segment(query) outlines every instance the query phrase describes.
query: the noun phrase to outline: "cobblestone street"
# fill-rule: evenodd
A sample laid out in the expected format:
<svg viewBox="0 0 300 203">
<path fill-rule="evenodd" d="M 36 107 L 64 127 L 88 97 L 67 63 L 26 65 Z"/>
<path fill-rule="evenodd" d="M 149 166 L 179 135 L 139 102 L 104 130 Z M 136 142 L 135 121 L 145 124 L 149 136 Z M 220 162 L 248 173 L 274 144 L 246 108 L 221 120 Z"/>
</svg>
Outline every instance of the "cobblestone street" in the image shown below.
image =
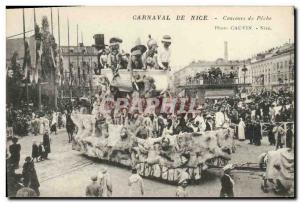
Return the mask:
<svg viewBox="0 0 300 203">
<path fill-rule="evenodd" d="M 71 146 L 68 142 L 66 131 L 63 129 L 58 131 L 58 135 L 51 135 L 52 142 L 51 149 L 52 152 L 49 155 L 50 160 L 35 163 L 36 168 L 41 186 L 40 191 L 42 197 L 85 197 L 85 187 L 90 183 L 90 177 L 98 172 L 102 166 L 107 167 L 112 179 L 113 187 L 113 197 L 124 197 L 128 196 L 127 190 L 128 186 L 128 179 L 131 173 L 126 169 L 101 163 L 100 161 L 94 161 L 82 155 L 78 152 L 73 150 Z M 260 189 L 261 177 L 262 172 L 238 171 L 232 171 L 235 182 L 234 192 L 236 197 L 274 197 L 275 193 L 265 193 Z M 220 169 L 210 169 L 199 184 L 188 187 L 190 197 L 218 197 L 220 189 L 220 182 L 219 178 L 220 174 Z M 249 162 L 253 163 L 257 162 L 257 156 L 261 153 L 272 149 L 272 147 L 268 146 L 266 138 L 264 138 L 262 146 L 257 146 L 249 145 L 247 141 L 237 143 L 237 149 L 232 158 L 232 163 L 242 163 Z M 166 184 L 151 180 L 144 179 L 146 197 L 162 197 L 175 197 L 176 186 Z M 40 141 L 43 136 L 28 136 L 18 140 L 22 146 L 20 167 L 22 166 L 26 156 L 31 154 L 31 146 L 33 140 Z M 21 172 L 21 167 L 17 172 Z"/>
</svg>

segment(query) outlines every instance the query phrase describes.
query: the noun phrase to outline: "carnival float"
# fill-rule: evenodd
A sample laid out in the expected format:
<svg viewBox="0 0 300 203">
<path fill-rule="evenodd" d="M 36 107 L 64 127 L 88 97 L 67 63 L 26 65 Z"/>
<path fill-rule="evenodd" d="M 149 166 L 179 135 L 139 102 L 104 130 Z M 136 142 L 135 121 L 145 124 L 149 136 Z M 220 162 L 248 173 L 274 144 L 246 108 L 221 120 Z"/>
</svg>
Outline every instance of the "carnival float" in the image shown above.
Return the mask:
<svg viewBox="0 0 300 203">
<path fill-rule="evenodd" d="M 121 124 L 112 120 L 111 113 L 106 114 L 101 112 L 101 110 L 97 104 L 93 106 L 92 114 L 84 114 L 76 112 L 72 112 L 71 117 L 77 127 L 77 131 L 74 136 L 73 145 L 73 149 L 81 152 L 89 157 L 95 158 L 108 163 L 129 168 L 136 168 L 140 176 L 176 184 L 182 171 L 186 171 L 189 175 L 189 180 L 194 181 L 200 180 L 204 171 L 211 167 L 222 167 L 226 165 L 230 159 L 230 154 L 234 152 L 234 130 L 229 127 L 219 128 L 213 131 L 200 132 L 166 133 L 162 135 L 154 135 L 144 134 L 144 136 L 138 136 L 137 129 L 145 127 L 138 118 L 134 123 Z M 122 60 L 118 44 L 123 41 L 115 37 L 110 40 L 111 51 L 109 56 L 110 62 L 108 63 L 110 68 L 105 68 L 101 69 L 101 74 L 93 76 L 95 83 L 101 85 L 102 95 L 98 95 L 97 99 L 101 100 L 110 97 L 114 98 L 116 95 L 116 90 L 123 93 L 127 93 L 127 97 L 131 97 L 130 102 L 136 93 L 138 98 L 158 98 L 161 103 L 161 96 L 169 89 L 170 70 L 166 64 L 166 68 L 151 68 L 151 64 L 155 66 L 155 63 L 145 64 L 140 64 L 141 54 L 146 53 L 146 46 L 138 45 L 131 49 L 131 55 L 129 59 L 127 68 L 122 68 L 121 61 L 118 65 L 118 60 Z M 100 54 L 103 47 L 103 35 L 95 35 L 95 42 L 98 48 Z M 149 53 L 156 44 L 154 40 L 150 38 L 147 45 Z M 169 43 L 171 38 L 167 36 L 163 39 Z M 111 108 L 109 112 L 113 112 L 116 110 Z M 141 112 L 137 117 L 142 117 Z M 153 111 L 153 115 L 157 114 Z M 141 80 L 143 84 L 140 85 Z"/>
</svg>

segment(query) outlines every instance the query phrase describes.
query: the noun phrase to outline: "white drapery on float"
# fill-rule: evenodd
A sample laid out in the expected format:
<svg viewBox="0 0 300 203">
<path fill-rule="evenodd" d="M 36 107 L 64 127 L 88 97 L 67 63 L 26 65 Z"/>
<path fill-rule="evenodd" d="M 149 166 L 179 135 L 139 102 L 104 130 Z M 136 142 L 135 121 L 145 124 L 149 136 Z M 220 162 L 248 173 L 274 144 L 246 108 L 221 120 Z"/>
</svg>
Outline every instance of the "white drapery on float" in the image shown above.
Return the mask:
<svg viewBox="0 0 300 203">
<path fill-rule="evenodd" d="M 80 151 L 86 155 L 92 157 L 109 162 L 109 163 L 124 166 L 129 168 L 133 166 L 137 168 L 138 172 L 142 176 L 172 183 L 176 183 L 182 170 L 188 171 L 191 180 L 196 181 L 201 179 L 202 171 L 207 169 L 210 165 L 223 166 L 230 160 L 230 153 L 234 147 L 233 133 L 232 129 L 221 128 L 215 131 L 210 131 L 203 133 L 185 133 L 177 135 L 154 138 L 143 139 L 130 136 L 122 137 L 123 131 L 128 129 L 121 125 L 108 124 L 108 135 L 101 133 L 97 133 L 95 122 L 95 116 L 86 114 L 72 114 L 72 119 L 78 128 L 78 132 L 74 137 L 73 149 Z M 164 150 L 162 144 L 166 140 L 169 144 Z"/>
</svg>

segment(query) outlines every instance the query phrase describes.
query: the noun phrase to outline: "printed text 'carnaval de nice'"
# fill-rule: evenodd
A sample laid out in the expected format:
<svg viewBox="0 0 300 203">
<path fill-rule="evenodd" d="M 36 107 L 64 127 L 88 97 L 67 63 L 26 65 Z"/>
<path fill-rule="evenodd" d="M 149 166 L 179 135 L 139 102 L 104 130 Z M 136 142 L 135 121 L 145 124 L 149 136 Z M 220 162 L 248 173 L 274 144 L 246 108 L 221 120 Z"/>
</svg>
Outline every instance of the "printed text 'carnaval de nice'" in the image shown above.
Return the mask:
<svg viewBox="0 0 300 203">
<path fill-rule="evenodd" d="M 273 19 L 268 15 L 264 16 L 233 16 L 228 15 L 218 16 L 211 16 L 204 14 L 179 15 L 175 15 L 151 14 L 136 14 L 132 16 L 132 20 L 137 21 L 169 21 L 173 20 L 182 21 L 188 20 L 193 21 L 203 21 L 214 20 L 235 21 L 269 21 Z"/>
</svg>

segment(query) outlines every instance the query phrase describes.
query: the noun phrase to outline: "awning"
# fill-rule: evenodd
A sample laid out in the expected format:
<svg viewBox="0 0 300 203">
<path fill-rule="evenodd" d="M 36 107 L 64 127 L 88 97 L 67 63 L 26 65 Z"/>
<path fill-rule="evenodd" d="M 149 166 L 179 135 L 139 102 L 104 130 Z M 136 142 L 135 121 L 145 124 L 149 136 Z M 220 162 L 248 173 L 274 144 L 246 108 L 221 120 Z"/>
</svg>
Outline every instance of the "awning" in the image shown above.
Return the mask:
<svg viewBox="0 0 300 203">
<path fill-rule="evenodd" d="M 206 90 L 205 93 L 205 98 L 210 98 L 214 99 L 217 98 L 232 97 L 236 94 L 235 93 L 233 89 L 223 89 L 221 90 Z"/>
</svg>

